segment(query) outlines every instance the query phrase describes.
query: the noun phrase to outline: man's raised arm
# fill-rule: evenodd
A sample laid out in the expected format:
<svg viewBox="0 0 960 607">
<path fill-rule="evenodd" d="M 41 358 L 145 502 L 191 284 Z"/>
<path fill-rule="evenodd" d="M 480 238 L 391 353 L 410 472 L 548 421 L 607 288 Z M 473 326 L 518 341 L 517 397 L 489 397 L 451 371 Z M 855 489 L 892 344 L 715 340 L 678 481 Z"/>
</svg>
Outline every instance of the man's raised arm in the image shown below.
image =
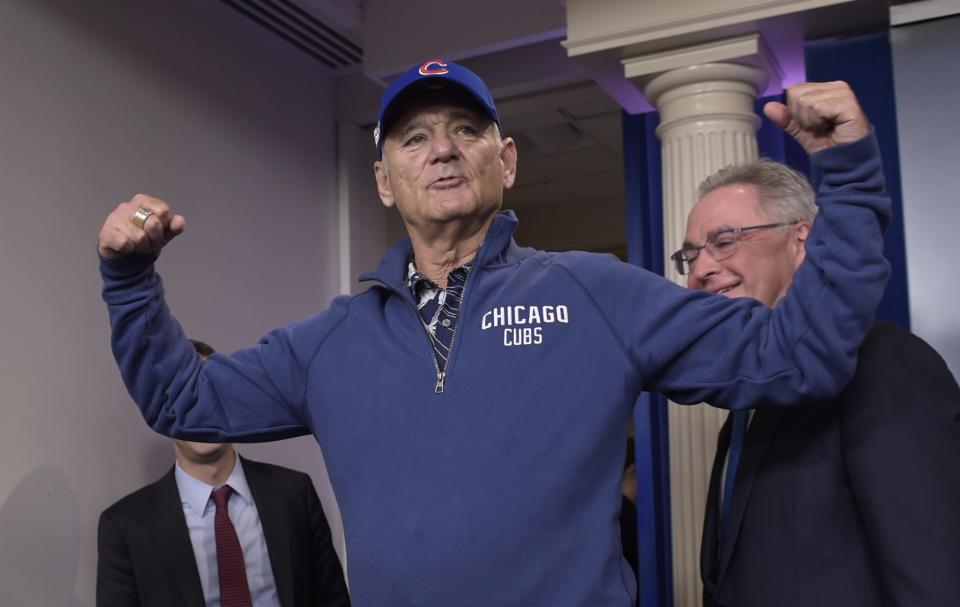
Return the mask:
<svg viewBox="0 0 960 607">
<path fill-rule="evenodd" d="M 889 265 L 883 256 L 882 232 L 889 220 L 891 202 L 885 191 L 878 145 L 867 119 L 846 83 L 804 84 L 789 87 L 786 104 L 772 103 L 765 107 L 766 114 L 795 138 L 811 155 L 811 164 L 824 175 L 817 199 L 820 210 L 806 241 L 807 254 L 787 294 L 771 311 L 752 298 L 729 299 L 675 286 L 632 267 L 611 260 L 607 269 L 580 276 L 590 293 L 609 293 L 608 284 L 617 284 L 615 295 L 597 301 L 621 336 L 645 389 L 663 392 L 679 403 L 707 402 L 726 408 L 750 408 L 762 405 L 787 405 L 837 394 L 854 373 L 857 349 L 869 330 L 889 275 Z"/>
<path fill-rule="evenodd" d="M 108 304 L 112 333 L 111 346 L 127 388 L 148 423 L 155 431 L 179 438 L 212 442 L 233 442 L 275 440 L 309 433 L 303 417 L 303 361 L 297 357 L 290 329 L 274 330 L 255 347 L 228 356 L 216 354 L 203 364 L 165 303 L 163 284 L 153 265 L 163 247 L 184 231 L 186 220 L 162 200 L 141 194 L 117 206 L 107 217 L 99 233 L 98 242 L 104 301 Z"/>
</svg>

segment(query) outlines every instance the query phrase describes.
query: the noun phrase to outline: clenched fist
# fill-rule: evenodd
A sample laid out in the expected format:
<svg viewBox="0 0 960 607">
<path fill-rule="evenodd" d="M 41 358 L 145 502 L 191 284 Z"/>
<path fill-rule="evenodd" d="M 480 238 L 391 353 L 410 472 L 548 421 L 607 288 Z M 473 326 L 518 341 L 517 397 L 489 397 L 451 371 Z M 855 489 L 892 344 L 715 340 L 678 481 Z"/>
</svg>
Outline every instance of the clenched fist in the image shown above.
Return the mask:
<svg viewBox="0 0 960 607">
<path fill-rule="evenodd" d="M 848 84 L 841 81 L 823 83 L 803 83 L 790 86 L 786 92 L 786 105 L 776 102 L 769 102 L 763 108 L 765 115 L 777 124 L 801 144 L 809 155 L 833 146 L 857 141 L 869 133 L 870 124 Z"/>
<path fill-rule="evenodd" d="M 185 225 L 184 216 L 173 214 L 167 202 L 142 194 L 138 194 L 129 201 L 119 204 L 107 217 L 98 234 L 98 250 L 100 255 L 107 259 L 117 259 L 136 254 L 151 254 L 157 252 L 176 236 L 183 232 Z M 150 213 L 140 227 L 135 221 L 147 213 Z"/>
</svg>

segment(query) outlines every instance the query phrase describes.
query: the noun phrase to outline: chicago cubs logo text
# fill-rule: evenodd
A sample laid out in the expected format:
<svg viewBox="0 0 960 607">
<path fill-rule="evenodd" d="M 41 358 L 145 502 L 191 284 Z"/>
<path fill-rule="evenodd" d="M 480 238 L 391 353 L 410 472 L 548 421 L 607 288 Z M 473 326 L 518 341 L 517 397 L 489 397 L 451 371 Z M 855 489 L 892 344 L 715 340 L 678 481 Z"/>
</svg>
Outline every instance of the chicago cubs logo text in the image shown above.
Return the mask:
<svg viewBox="0 0 960 607">
<path fill-rule="evenodd" d="M 540 345 L 543 341 L 543 325 L 557 323 L 567 324 L 569 320 L 569 311 L 567 305 L 557 305 L 529 306 L 523 305 L 501 306 L 487 311 L 483 316 L 481 322 L 481 329 L 485 330 L 503 327 L 503 346 Z"/>
</svg>

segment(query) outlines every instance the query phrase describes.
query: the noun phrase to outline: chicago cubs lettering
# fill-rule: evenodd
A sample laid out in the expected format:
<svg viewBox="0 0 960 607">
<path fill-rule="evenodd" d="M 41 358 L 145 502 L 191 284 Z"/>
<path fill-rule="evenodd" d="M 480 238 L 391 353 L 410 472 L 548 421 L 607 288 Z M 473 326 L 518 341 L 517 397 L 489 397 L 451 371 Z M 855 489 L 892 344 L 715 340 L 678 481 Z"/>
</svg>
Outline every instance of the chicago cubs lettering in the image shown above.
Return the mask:
<svg viewBox="0 0 960 607">
<path fill-rule="evenodd" d="M 542 327 L 523 327 L 505 328 L 503 334 L 503 346 L 509 346 L 532 345 L 538 345 L 542 343 Z"/>
<path fill-rule="evenodd" d="M 537 345 L 543 343 L 543 324 L 569 323 L 569 311 L 567 305 L 557 305 L 529 306 L 523 305 L 501 306 L 487 311 L 482 318 L 481 327 L 484 331 L 490 329 L 503 327 L 503 345 L 509 347 L 514 346 Z"/>
</svg>

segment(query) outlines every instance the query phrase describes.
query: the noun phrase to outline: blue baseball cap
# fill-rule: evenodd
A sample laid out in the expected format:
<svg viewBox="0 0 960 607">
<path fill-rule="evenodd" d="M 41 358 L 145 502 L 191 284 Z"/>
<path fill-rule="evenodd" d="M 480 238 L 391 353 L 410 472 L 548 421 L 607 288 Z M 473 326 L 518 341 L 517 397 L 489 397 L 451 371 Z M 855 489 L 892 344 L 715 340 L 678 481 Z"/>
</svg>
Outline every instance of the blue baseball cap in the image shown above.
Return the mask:
<svg viewBox="0 0 960 607">
<path fill-rule="evenodd" d="M 453 62 L 440 59 L 432 59 L 415 66 L 392 81 L 383 94 L 381 102 L 377 125 L 374 132 L 374 137 L 378 155 L 382 157 L 383 141 L 389 124 L 384 123 L 385 118 L 390 118 L 389 113 L 394 103 L 405 93 L 432 80 L 441 80 L 454 84 L 469 93 L 496 124 L 500 127 L 500 120 L 490 92 L 484 82 L 475 73 L 464 67 Z"/>
</svg>

